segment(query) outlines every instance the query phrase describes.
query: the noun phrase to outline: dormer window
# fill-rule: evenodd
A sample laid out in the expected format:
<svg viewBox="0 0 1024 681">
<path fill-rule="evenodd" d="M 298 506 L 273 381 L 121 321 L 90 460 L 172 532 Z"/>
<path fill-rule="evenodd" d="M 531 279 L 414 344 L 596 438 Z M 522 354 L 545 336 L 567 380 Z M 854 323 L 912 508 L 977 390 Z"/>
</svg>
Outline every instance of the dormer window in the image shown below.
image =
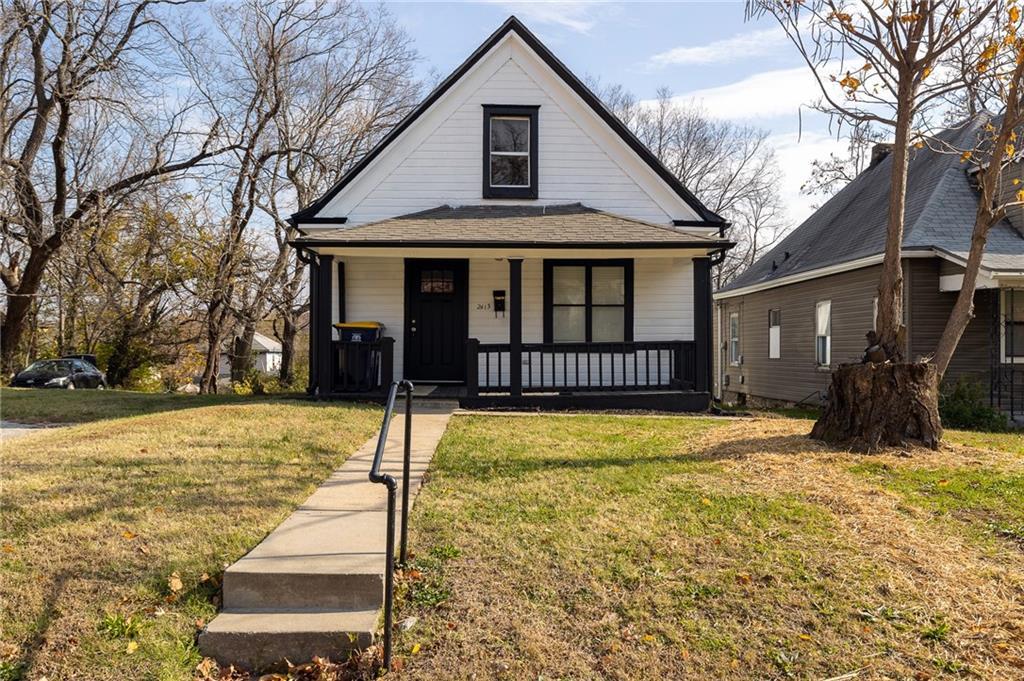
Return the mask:
<svg viewBox="0 0 1024 681">
<path fill-rule="evenodd" d="M 537 114 L 539 106 L 516 106 L 484 105 L 483 144 L 483 198 L 529 198 L 534 199 L 538 197 L 537 170 Z"/>
</svg>

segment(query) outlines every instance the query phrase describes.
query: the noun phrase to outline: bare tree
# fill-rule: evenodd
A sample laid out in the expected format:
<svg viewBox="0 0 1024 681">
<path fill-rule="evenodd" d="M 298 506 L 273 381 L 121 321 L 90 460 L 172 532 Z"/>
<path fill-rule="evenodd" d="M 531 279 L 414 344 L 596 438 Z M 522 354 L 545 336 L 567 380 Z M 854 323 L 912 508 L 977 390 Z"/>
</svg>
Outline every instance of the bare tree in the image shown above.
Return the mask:
<svg viewBox="0 0 1024 681">
<path fill-rule="evenodd" d="M 167 58 L 163 13 L 188 0 L 85 1 L 15 0 L 2 6 L 0 57 L 0 227 L 6 261 L 0 264 L 0 278 L 5 286 L 6 306 L 0 338 L 0 362 L 5 373 L 14 367 L 26 324 L 48 264 L 61 247 L 91 219 L 123 204 L 130 196 L 159 179 L 193 169 L 225 150 L 218 140 L 218 122 L 199 109 L 190 94 L 166 85 L 177 66 Z"/>
<path fill-rule="evenodd" d="M 282 382 L 290 386 L 294 377 L 293 356 L 299 317 L 307 306 L 300 299 L 305 266 L 287 242 L 296 235 L 281 210 L 284 205 L 308 206 L 374 145 L 418 100 L 419 88 L 411 73 L 416 57 L 409 38 L 383 9 L 369 10 L 351 2 L 326 4 L 315 31 L 306 38 L 304 47 L 312 56 L 294 64 L 279 78 L 282 103 L 273 124 L 279 152 L 273 163 L 267 165 L 259 203 L 273 223 L 274 233 L 265 273 L 246 301 L 239 305 L 241 328 L 233 345 L 232 376 L 241 377 L 251 365 L 253 335 L 272 307 L 282 319 Z"/>
<path fill-rule="evenodd" d="M 819 159 L 812 162 L 811 174 L 801 187 L 801 194 L 829 197 L 845 186 L 866 169 L 873 160 L 874 149 L 885 140 L 884 134 L 869 122 L 856 122 L 850 129 L 847 138 L 847 147 L 846 154 L 842 156 L 833 153 L 826 159 Z"/>
<path fill-rule="evenodd" d="M 591 79 L 591 86 L 614 114 L 628 126 L 674 175 L 708 207 L 732 223 L 730 237 L 737 242 L 737 248 L 731 250 L 715 272 L 716 287 L 723 286 L 752 263 L 781 237 L 788 225 L 779 191 L 781 172 L 765 130 L 714 119 L 695 104 L 678 102 L 666 88 L 660 88 L 654 102 L 640 102 L 620 85 L 604 86 Z"/>
<path fill-rule="evenodd" d="M 999 5 L 998 0 L 965 0 L 941 4 L 924 0 L 897 0 L 881 4 L 866 0 L 852 5 L 832 0 L 810 0 L 796 3 L 785 0 L 748 0 L 748 13 L 774 15 L 818 80 L 823 97 L 817 108 L 848 122 L 886 127 L 893 131 L 886 240 L 878 292 L 877 341 L 891 363 L 842 368 L 833 374 L 829 405 L 811 435 L 835 442 L 850 442 L 870 448 L 914 439 L 935 448 L 942 434 L 938 414 L 938 371 L 926 364 L 904 364 L 905 334 L 902 324 L 903 277 L 901 264 L 909 152 L 914 144 L 924 143 L 929 122 L 946 96 L 963 88 L 962 76 L 943 67 L 943 58 L 968 45 Z"/>
</svg>

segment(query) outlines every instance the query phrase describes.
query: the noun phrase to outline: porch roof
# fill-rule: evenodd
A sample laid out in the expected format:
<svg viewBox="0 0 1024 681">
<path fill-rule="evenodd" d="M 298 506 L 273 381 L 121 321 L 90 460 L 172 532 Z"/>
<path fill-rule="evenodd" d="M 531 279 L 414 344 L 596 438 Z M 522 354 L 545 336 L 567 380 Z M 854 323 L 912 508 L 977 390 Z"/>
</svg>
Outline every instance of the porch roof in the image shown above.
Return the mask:
<svg viewBox="0 0 1024 681">
<path fill-rule="evenodd" d="M 497 248 L 502 247 L 537 248 L 683 248 L 717 250 L 730 248 L 735 244 L 727 240 L 686 232 L 676 227 L 659 225 L 617 215 L 576 204 L 538 206 L 514 205 L 473 205 L 454 207 L 448 205 L 353 227 L 325 230 L 293 240 L 291 245 L 301 247 L 384 247 L 388 246 Z"/>
</svg>

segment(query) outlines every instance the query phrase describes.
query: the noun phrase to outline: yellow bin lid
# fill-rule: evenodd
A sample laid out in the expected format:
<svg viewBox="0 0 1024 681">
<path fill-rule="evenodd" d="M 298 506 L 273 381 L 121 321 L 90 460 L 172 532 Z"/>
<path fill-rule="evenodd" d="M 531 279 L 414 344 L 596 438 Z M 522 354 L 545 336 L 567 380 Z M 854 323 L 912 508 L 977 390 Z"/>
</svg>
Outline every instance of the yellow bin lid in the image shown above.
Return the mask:
<svg viewBox="0 0 1024 681">
<path fill-rule="evenodd" d="M 352 322 L 336 323 L 332 326 L 339 329 L 383 329 L 385 324 L 375 321 L 356 321 Z"/>
</svg>

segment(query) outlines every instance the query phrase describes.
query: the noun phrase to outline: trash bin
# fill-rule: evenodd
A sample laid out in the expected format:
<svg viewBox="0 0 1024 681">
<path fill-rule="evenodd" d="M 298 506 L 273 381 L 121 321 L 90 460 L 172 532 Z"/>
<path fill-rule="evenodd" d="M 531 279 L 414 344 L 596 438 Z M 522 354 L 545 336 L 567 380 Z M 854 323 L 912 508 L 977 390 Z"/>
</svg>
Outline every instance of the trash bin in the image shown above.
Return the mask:
<svg viewBox="0 0 1024 681">
<path fill-rule="evenodd" d="M 335 386 L 343 392 L 367 392 L 377 387 L 380 364 L 380 347 L 378 343 L 385 327 L 382 323 L 374 321 L 335 323 L 339 338 L 337 343 L 338 361 L 338 373 Z"/>
</svg>

